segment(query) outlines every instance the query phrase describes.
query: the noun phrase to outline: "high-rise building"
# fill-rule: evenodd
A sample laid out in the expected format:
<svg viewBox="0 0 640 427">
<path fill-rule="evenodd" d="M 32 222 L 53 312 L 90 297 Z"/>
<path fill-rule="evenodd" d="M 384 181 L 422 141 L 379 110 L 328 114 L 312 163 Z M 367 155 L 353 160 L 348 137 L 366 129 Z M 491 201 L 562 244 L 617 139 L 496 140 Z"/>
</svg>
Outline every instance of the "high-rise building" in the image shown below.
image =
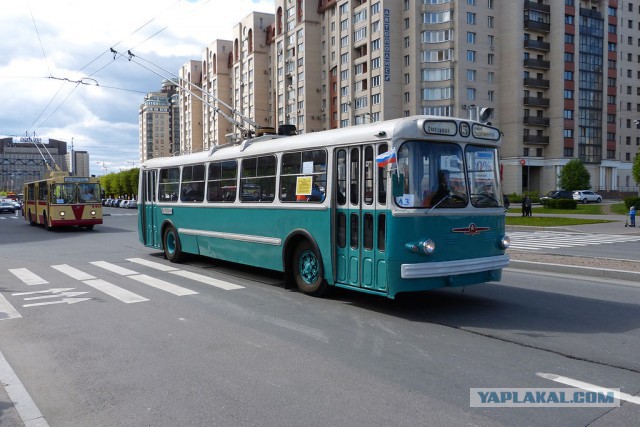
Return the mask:
<svg viewBox="0 0 640 427">
<path fill-rule="evenodd" d="M 202 64 L 200 61 L 192 60 L 186 63 L 179 71 L 179 79 L 178 97 L 180 106 L 178 111 L 179 119 L 179 153 L 173 154 L 184 154 L 201 151 L 203 150 L 203 129 L 202 76 Z"/>
<path fill-rule="evenodd" d="M 460 0 L 275 0 L 275 15 L 253 13 L 234 27 L 234 41 L 216 41 L 203 53 L 203 91 L 232 107 L 219 110 L 237 119 L 236 111 L 264 126 L 296 125 L 300 133 L 336 128 L 418 114 L 479 118 L 481 113 L 504 133 L 501 155 L 504 191 L 544 193 L 559 188 L 558 176 L 564 165 L 575 158 L 583 162 L 590 173 L 592 189 L 615 196 L 638 191 L 630 170 L 640 145 L 640 84 L 640 1 L 598 0 L 532 1 Z M 204 107 L 204 148 L 228 141 L 230 135 L 240 136 L 237 126 L 221 118 L 216 108 Z M 268 87 L 267 99 L 262 90 Z"/>
<path fill-rule="evenodd" d="M 164 80 L 161 91 L 147 94 L 139 109 L 140 159 L 140 163 L 155 157 L 170 156 L 179 151 L 180 136 L 180 122 L 178 96 L 177 90 L 178 86 L 176 82 L 171 80 Z"/>
</svg>

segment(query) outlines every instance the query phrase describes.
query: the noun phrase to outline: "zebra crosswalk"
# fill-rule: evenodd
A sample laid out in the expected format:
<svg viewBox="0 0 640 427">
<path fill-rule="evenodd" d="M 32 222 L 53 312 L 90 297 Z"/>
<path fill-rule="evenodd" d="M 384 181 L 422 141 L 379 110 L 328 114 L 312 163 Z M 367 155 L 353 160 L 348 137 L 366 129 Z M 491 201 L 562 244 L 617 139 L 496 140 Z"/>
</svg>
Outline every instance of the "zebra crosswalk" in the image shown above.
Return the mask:
<svg viewBox="0 0 640 427">
<path fill-rule="evenodd" d="M 7 269 L 10 274 L 30 290 L 25 292 L 20 290 L 9 294 L 21 303 L 23 308 L 65 303 L 71 304 L 95 299 L 96 292 L 107 295 L 118 301 L 128 304 L 145 302 L 151 300 L 153 292 L 160 291 L 176 296 L 198 295 L 202 284 L 224 291 L 241 290 L 245 287 L 232 282 L 143 258 L 129 258 L 117 263 L 100 260 L 81 265 L 62 264 L 29 268 L 20 267 Z M 0 295 L 0 320 L 21 316 L 3 295 Z M 149 295 L 139 287 L 131 286 L 134 282 L 155 289 Z"/>
<path fill-rule="evenodd" d="M 580 233 L 549 231 L 523 232 L 514 231 L 508 233 L 511 240 L 510 249 L 529 251 L 534 251 L 548 249 L 553 249 L 584 246 L 627 242 L 640 241 L 640 235 L 586 234 Z"/>
</svg>

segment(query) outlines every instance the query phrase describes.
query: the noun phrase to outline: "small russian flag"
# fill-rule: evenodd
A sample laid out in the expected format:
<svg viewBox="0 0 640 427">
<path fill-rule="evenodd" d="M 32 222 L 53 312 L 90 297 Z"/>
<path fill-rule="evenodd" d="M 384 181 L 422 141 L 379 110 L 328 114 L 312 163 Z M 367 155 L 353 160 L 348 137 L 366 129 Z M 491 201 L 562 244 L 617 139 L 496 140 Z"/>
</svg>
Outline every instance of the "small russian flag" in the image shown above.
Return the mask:
<svg viewBox="0 0 640 427">
<path fill-rule="evenodd" d="M 389 165 L 387 164 L 395 163 L 397 162 L 397 158 L 396 154 L 395 149 L 391 150 L 381 154 L 376 157 L 376 160 L 378 167 L 383 167 Z"/>
</svg>

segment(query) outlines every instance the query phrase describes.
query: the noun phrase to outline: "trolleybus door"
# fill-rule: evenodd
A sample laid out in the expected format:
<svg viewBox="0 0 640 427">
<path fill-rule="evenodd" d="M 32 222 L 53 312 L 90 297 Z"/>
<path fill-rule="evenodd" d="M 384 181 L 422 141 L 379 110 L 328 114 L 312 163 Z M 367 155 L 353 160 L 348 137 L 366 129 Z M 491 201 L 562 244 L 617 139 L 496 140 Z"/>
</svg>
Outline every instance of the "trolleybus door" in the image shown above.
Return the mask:
<svg viewBox="0 0 640 427">
<path fill-rule="evenodd" d="M 380 266 L 383 259 L 379 243 L 380 223 L 380 214 L 384 223 L 384 213 L 378 210 L 378 201 L 379 193 L 376 189 L 378 174 L 375 161 L 376 149 L 375 144 L 341 149 L 336 151 L 336 211 L 335 229 L 336 233 L 336 281 L 347 285 L 379 291 L 386 291 L 386 279 Z"/>
<path fill-rule="evenodd" d="M 144 244 L 148 246 L 158 247 L 160 243 L 156 241 L 156 227 L 155 212 L 156 194 L 157 170 L 143 170 L 142 186 L 142 190 L 140 195 L 141 205 L 139 209 L 141 216 L 141 229 L 143 234 Z"/>
</svg>

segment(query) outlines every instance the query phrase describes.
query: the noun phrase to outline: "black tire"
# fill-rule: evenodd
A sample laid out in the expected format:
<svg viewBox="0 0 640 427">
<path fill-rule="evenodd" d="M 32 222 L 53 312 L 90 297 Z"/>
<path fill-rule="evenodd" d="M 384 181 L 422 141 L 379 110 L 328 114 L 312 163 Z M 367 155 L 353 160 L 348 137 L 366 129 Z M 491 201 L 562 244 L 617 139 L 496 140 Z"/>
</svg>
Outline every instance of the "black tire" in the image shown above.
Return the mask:
<svg viewBox="0 0 640 427">
<path fill-rule="evenodd" d="M 583 204 L 587 204 L 588 202 L 588 201 L 585 197 L 583 200 Z"/>
<path fill-rule="evenodd" d="M 182 261 L 184 257 L 184 253 L 182 252 L 180 243 L 179 236 L 176 230 L 173 226 L 170 226 L 165 229 L 163 236 L 163 246 L 164 254 L 165 258 L 174 263 L 178 263 Z"/>
<path fill-rule="evenodd" d="M 44 226 L 45 230 L 50 231 L 53 229 L 49 226 L 48 218 L 46 212 L 43 212 L 43 218 Z"/>
<path fill-rule="evenodd" d="M 28 219 L 29 223 L 31 226 L 35 226 L 36 224 L 36 222 L 32 215 L 31 211 L 29 209 L 28 214 Z"/>
<path fill-rule="evenodd" d="M 599 197 L 596 201 L 597 203 L 601 203 L 602 201 L 601 197 L 600 199 Z"/>
<path fill-rule="evenodd" d="M 90 225 L 85 226 L 86 230 L 89 231 L 93 230 L 94 229 L 94 225 L 92 224 Z"/>
<path fill-rule="evenodd" d="M 316 250 L 309 242 L 305 240 L 297 245 L 293 253 L 291 264 L 292 271 L 294 280 L 299 290 L 304 294 L 317 297 L 325 295 L 328 290 L 328 284 L 324 279 L 322 261 Z"/>
</svg>

